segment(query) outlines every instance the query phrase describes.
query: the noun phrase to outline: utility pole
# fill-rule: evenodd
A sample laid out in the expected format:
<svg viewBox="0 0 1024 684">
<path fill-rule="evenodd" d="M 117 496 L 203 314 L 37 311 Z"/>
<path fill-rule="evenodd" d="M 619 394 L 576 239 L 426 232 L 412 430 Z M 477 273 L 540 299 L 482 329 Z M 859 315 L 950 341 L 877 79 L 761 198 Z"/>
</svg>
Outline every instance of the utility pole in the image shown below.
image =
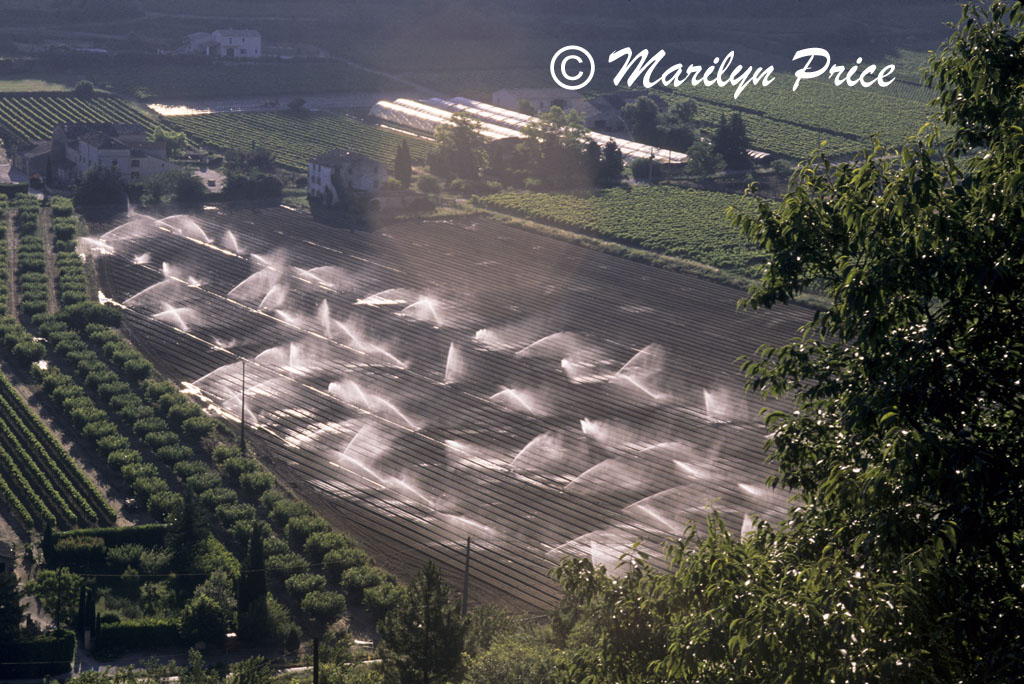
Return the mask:
<svg viewBox="0 0 1024 684">
<path fill-rule="evenodd" d="M 467 615 L 468 609 L 469 590 L 470 574 L 470 563 L 471 537 L 467 536 L 465 558 L 462 599 L 462 604 L 461 613 L 463 617 Z"/>
<path fill-rule="evenodd" d="M 246 382 L 246 362 L 244 358 L 242 360 L 242 374 L 241 383 L 242 387 L 241 392 L 241 406 L 240 415 L 241 419 L 240 434 L 240 446 L 243 457 L 246 453 L 245 434 L 245 398 L 246 390 L 245 386 Z"/>
</svg>

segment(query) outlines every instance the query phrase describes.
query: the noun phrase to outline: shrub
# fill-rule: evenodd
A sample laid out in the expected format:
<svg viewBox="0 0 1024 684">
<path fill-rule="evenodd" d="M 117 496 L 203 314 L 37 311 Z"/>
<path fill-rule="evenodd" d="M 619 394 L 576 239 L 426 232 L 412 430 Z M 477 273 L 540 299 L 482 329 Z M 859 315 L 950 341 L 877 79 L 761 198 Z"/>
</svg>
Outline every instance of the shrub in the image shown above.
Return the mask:
<svg viewBox="0 0 1024 684">
<path fill-rule="evenodd" d="M 168 431 L 157 431 L 146 434 L 143 440 L 149 447 L 155 450 L 161 447 L 176 444 L 178 443 L 178 438 L 175 433 Z"/>
<path fill-rule="evenodd" d="M 176 398 L 171 402 L 167 409 L 166 415 L 169 422 L 174 425 L 181 426 L 185 420 L 192 418 L 202 416 L 202 411 L 200 407 L 184 398 L 181 394 L 176 394 Z M 164 399 L 162 396 L 161 401 L 161 405 L 163 405 Z"/>
<path fill-rule="evenodd" d="M 120 473 L 123 467 L 129 464 L 142 462 L 140 454 L 136 451 L 128 449 L 119 449 L 109 453 L 107 457 L 107 463 L 111 468 Z"/>
<path fill-rule="evenodd" d="M 186 485 L 198 494 L 200 494 L 215 487 L 218 487 L 221 483 L 221 477 L 215 472 L 209 471 L 204 469 L 204 471 L 190 476 L 186 479 Z"/>
<path fill-rule="evenodd" d="M 82 436 L 94 442 L 105 436 L 115 434 L 117 430 L 114 424 L 109 420 L 104 419 L 91 422 L 87 424 L 83 427 L 81 432 Z"/>
<path fill-rule="evenodd" d="M 310 592 L 322 590 L 326 587 L 326 580 L 322 575 L 309 573 L 302 573 L 286 578 L 285 585 L 287 589 L 295 598 L 300 600 Z"/>
<path fill-rule="evenodd" d="M 268 471 L 262 470 L 242 474 L 239 479 L 239 483 L 242 489 L 251 496 L 258 497 L 265 492 L 273 487 L 274 483 L 274 478 Z"/>
<path fill-rule="evenodd" d="M 207 470 L 206 466 L 198 462 L 186 460 L 176 463 L 173 468 L 173 472 L 180 478 L 185 479 L 193 475 L 204 472 Z M 162 447 L 166 448 L 170 447 Z"/>
<path fill-rule="evenodd" d="M 327 552 L 337 549 L 346 548 L 354 546 L 353 540 L 349 537 L 339 532 L 321 530 L 313 533 L 307 538 L 303 546 L 303 551 L 312 563 L 320 563 Z"/>
<path fill-rule="evenodd" d="M 213 510 L 223 504 L 233 504 L 237 502 L 237 494 L 234 490 L 220 486 L 216 486 L 202 492 L 199 498 L 201 504 L 209 509 Z"/>
<path fill-rule="evenodd" d="M 176 510 L 180 508 L 183 502 L 183 498 L 180 494 L 167 490 L 162 491 L 157 491 L 151 494 L 147 502 L 147 509 L 153 517 L 159 520 L 167 520 L 169 515 Z"/>
<path fill-rule="evenodd" d="M 213 433 L 217 426 L 216 422 L 208 416 L 202 415 L 199 415 L 187 418 L 181 424 L 182 430 L 188 440 L 199 441 Z"/>
<path fill-rule="evenodd" d="M 391 581 L 384 581 L 374 586 L 365 588 L 363 594 L 363 604 L 365 608 L 373 613 L 376 617 L 381 618 L 396 605 L 401 601 L 405 594 L 405 589 L 400 585 Z"/>
<path fill-rule="evenodd" d="M 234 444 L 224 443 L 218 445 L 213 449 L 212 456 L 215 462 L 221 463 L 232 457 L 240 457 L 243 455 L 240 447 Z"/>
<path fill-rule="evenodd" d="M 296 547 L 302 547 L 310 535 L 319 531 L 327 531 L 330 529 L 328 524 L 322 518 L 312 515 L 291 518 L 285 527 L 285 534 L 289 542 Z"/>
<path fill-rule="evenodd" d="M 347 569 L 342 574 L 339 583 L 343 589 L 349 592 L 355 598 L 361 601 L 365 589 L 374 586 L 378 585 L 385 581 L 387 575 L 380 569 L 370 565 L 362 565 Z"/>
<path fill-rule="evenodd" d="M 323 567 L 328 580 L 333 583 L 339 583 L 343 573 L 351 568 L 370 564 L 370 558 L 366 553 L 355 547 L 348 547 L 327 552 L 323 558 Z"/>
<path fill-rule="evenodd" d="M 226 473 L 231 480 L 237 482 L 240 475 L 257 469 L 258 464 L 254 459 L 242 456 L 231 456 L 223 461 L 223 466 Z"/>
<path fill-rule="evenodd" d="M 97 302 L 87 301 L 68 306 L 61 313 L 71 327 L 78 329 L 83 329 L 90 323 L 95 322 L 114 327 L 120 326 L 122 317 L 122 311 L 114 306 L 102 305 Z"/>
<path fill-rule="evenodd" d="M 270 520 L 277 526 L 283 527 L 291 518 L 313 514 L 311 509 L 304 503 L 295 499 L 286 499 L 282 498 L 271 506 Z"/>
<path fill-rule="evenodd" d="M 265 564 L 266 570 L 281 577 L 286 577 L 295 574 L 309 571 L 309 563 L 300 555 L 293 552 L 286 552 L 266 557 Z"/>
<path fill-rule="evenodd" d="M 137 421 L 132 425 L 132 429 L 135 434 L 142 437 L 152 432 L 165 432 L 169 430 L 169 426 L 163 418 L 155 417 L 149 417 Z"/>
<path fill-rule="evenodd" d="M 192 448 L 188 446 L 180 444 L 170 444 L 158 448 L 156 451 L 157 456 L 166 463 L 177 463 L 187 460 L 192 459 L 194 455 Z"/>
<path fill-rule="evenodd" d="M 338 592 L 326 591 L 310 591 L 301 601 L 301 608 L 303 612 L 322 625 L 327 625 L 342 617 L 346 609 L 346 602 L 344 596 Z"/>
<path fill-rule="evenodd" d="M 27 366 L 43 358 L 45 351 L 45 346 L 40 342 L 32 340 L 27 340 L 15 344 L 11 350 L 11 352 L 17 362 L 23 366 Z"/>
<path fill-rule="evenodd" d="M 119 433 L 111 433 L 101 438 L 96 441 L 96 447 L 101 454 L 108 455 L 115 451 L 131 448 L 131 443 L 129 439 Z"/>
<path fill-rule="evenodd" d="M 241 521 L 253 521 L 256 517 L 256 510 L 254 506 L 244 503 L 220 503 L 215 508 L 215 514 L 222 524 L 233 529 L 235 524 Z"/>
</svg>

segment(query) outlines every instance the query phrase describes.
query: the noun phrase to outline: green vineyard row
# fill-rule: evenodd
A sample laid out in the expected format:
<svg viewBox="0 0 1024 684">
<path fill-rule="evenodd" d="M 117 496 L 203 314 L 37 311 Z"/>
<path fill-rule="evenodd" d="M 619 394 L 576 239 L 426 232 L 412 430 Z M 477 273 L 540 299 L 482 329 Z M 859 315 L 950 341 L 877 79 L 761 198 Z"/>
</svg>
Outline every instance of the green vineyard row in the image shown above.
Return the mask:
<svg viewBox="0 0 1024 684">
<path fill-rule="evenodd" d="M 180 129 L 192 138 L 222 149 L 247 149 L 255 145 L 270 149 L 276 154 L 278 163 L 294 170 L 306 170 L 309 159 L 332 149 L 339 148 L 360 152 L 390 166 L 402 140 L 407 140 L 413 159 L 423 160 L 433 146 L 432 142 L 364 122 L 348 116 L 317 112 L 282 113 L 272 112 L 206 114 L 168 118 L 168 123 Z"/>
<path fill-rule="evenodd" d="M 155 126 L 155 121 L 119 98 L 99 96 L 88 98 L 82 98 L 60 95 L 20 95 L 6 97 L 0 96 L 0 129 L 5 129 L 16 141 L 49 140 L 52 136 L 54 127 L 61 123 L 107 122 L 120 123 L 137 123 L 150 130 Z"/>
</svg>

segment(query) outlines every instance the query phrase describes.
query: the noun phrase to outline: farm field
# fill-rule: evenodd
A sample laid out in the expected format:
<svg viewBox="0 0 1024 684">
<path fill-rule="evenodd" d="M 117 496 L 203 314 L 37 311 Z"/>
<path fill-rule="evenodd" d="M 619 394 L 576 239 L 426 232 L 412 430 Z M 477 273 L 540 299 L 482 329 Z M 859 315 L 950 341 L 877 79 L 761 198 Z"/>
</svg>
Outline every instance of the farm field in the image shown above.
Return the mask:
<svg viewBox="0 0 1024 684">
<path fill-rule="evenodd" d="M 402 140 L 407 140 L 413 159 L 423 160 L 433 146 L 432 142 L 406 135 L 347 116 L 320 112 L 283 113 L 273 112 L 249 112 L 245 113 L 223 113 L 173 117 L 164 120 L 195 139 L 222 149 L 248 148 L 254 144 L 275 151 L 278 163 L 295 170 L 305 170 L 309 159 L 331 149 L 340 148 L 357 151 L 390 165 Z"/>
<path fill-rule="evenodd" d="M 656 557 L 659 541 L 681 531 L 684 520 L 702 521 L 714 499 L 731 529 L 739 530 L 751 513 L 777 519 L 785 511 L 785 496 L 761 486 L 770 472 L 761 452 L 764 434 L 735 359 L 763 342 L 783 341 L 810 312 L 800 308 L 755 315 L 735 311 L 736 289 L 632 263 L 485 220 L 388 225 L 373 233 L 337 231 L 296 212 L 274 209 L 156 220 L 137 215 L 93 242 L 102 291 L 127 307 L 125 323 L 130 338 L 168 377 L 187 386 L 235 421 L 241 410 L 241 362 L 247 359 L 246 434 L 280 479 L 405 577 L 431 557 L 452 581 L 460 575 L 466 536 L 473 538 L 473 601 L 495 601 L 537 611 L 550 608 L 559 592 L 546 573 L 563 555 L 584 555 L 609 563 L 636 538 Z"/>
<path fill-rule="evenodd" d="M 106 499 L 16 390 L 6 375 L 0 373 L 0 493 L 3 504 L 26 530 L 34 529 L 41 532 L 48 526 L 61 529 L 110 523 L 116 516 Z M 38 244 L 37 228 L 38 208 L 34 200 L 21 200 L 16 204 L 19 248 L 16 263 L 24 304 L 29 286 L 38 288 L 39 281 L 46 278 L 41 272 L 42 256 L 22 247 L 33 241 Z M 14 358 L 22 357 L 37 345 L 13 318 L 3 314 L 0 318 L 0 337 L 11 347 Z M 4 228 L 0 233 L 4 281 L 4 309 L 6 315 L 8 268 L 6 201 L 0 205 Z"/>
<path fill-rule="evenodd" d="M 97 96 L 85 99 L 69 95 L 42 93 L 35 95 L 0 96 L 0 127 L 8 131 L 16 141 L 49 140 L 57 123 L 72 122 L 100 122 L 137 123 L 151 130 L 155 125 L 155 120 L 119 98 L 107 96 Z"/>
<path fill-rule="evenodd" d="M 727 221 L 726 212 L 731 205 L 742 209 L 753 205 L 749 199 L 734 194 L 668 187 L 633 186 L 629 188 L 616 188 L 587 195 L 508 192 L 479 197 L 477 202 L 485 207 L 661 253 L 694 260 L 745 278 L 755 278 L 761 258 L 756 249 Z"/>
</svg>

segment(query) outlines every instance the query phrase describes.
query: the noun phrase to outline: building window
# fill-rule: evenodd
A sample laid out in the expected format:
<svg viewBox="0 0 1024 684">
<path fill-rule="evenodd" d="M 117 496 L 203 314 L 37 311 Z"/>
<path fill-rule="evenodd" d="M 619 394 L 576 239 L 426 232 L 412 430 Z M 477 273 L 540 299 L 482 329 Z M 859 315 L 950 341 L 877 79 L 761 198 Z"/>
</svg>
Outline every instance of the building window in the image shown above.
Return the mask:
<svg viewBox="0 0 1024 684">
<path fill-rule="evenodd" d="M 131 161 L 131 167 L 134 168 L 139 168 L 140 164 L 140 160 L 136 159 Z"/>
<path fill-rule="evenodd" d="M 131 173 L 131 180 L 136 181 L 140 179 L 140 175 L 139 172 L 133 171 Z"/>
<path fill-rule="evenodd" d="M 247 50 L 245 48 L 241 48 L 240 53 L 241 55 L 245 55 L 247 54 Z"/>
<path fill-rule="evenodd" d="M 111 162 L 111 166 L 112 168 L 116 168 L 118 167 L 118 163 L 117 160 L 112 160 Z"/>
</svg>

